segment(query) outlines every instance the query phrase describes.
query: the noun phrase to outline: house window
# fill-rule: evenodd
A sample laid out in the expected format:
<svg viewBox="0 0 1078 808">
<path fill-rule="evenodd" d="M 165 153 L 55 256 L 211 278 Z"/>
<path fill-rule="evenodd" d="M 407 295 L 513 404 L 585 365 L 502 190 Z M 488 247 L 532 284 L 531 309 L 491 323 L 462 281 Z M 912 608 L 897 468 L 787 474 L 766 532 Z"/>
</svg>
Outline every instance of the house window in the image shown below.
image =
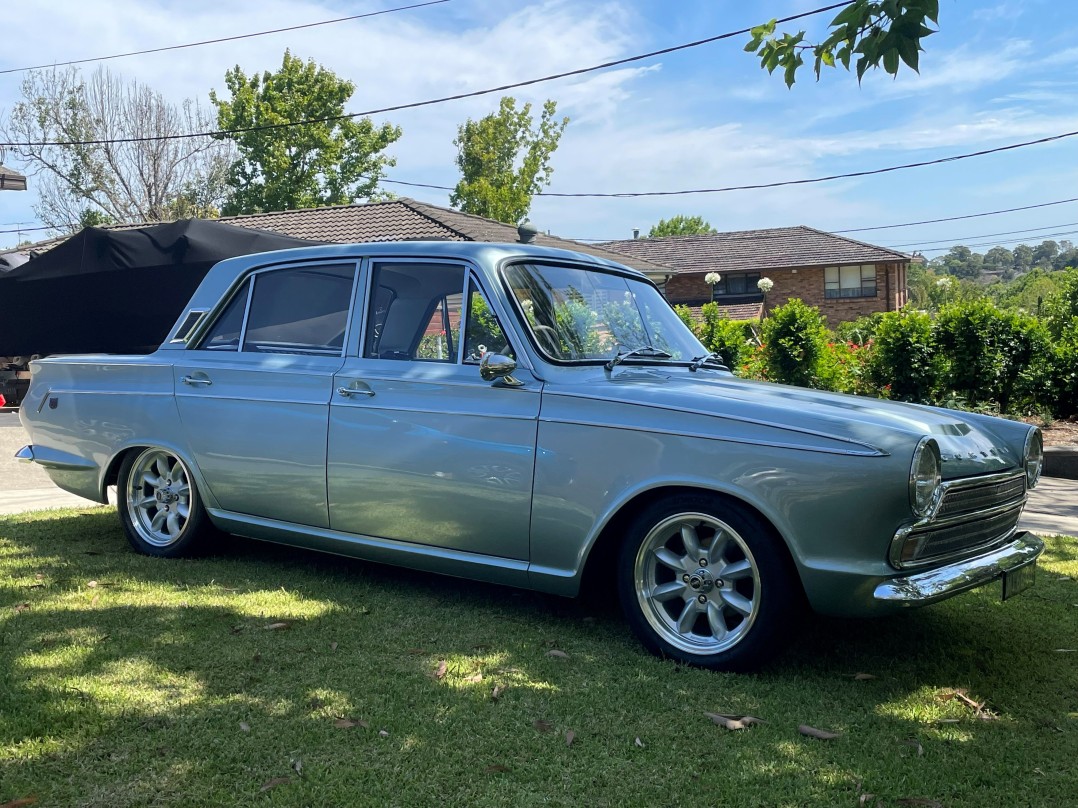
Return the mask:
<svg viewBox="0 0 1078 808">
<path fill-rule="evenodd" d="M 712 298 L 716 301 L 734 297 L 741 298 L 753 296 L 758 299 L 763 298 L 757 287 L 757 283 L 761 277 L 759 273 L 742 273 L 729 275 L 723 274 L 719 282 L 712 287 Z"/>
<path fill-rule="evenodd" d="M 875 264 L 827 267 L 824 271 L 825 281 L 825 298 L 843 298 L 876 297 L 877 293 Z"/>
</svg>

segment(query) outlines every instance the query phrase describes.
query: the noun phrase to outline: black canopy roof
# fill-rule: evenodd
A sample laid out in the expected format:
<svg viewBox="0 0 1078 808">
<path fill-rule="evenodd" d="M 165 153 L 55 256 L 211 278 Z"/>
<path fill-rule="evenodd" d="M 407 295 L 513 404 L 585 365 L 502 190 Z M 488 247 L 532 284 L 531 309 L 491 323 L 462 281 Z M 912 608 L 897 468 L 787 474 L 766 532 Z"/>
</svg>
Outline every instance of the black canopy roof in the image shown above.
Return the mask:
<svg viewBox="0 0 1078 808">
<path fill-rule="evenodd" d="M 147 353 L 157 349 L 211 265 L 228 257 L 321 243 L 213 221 L 195 219 L 128 229 L 87 228 L 50 250 L 0 275 L 0 355 L 75 353 Z"/>
</svg>

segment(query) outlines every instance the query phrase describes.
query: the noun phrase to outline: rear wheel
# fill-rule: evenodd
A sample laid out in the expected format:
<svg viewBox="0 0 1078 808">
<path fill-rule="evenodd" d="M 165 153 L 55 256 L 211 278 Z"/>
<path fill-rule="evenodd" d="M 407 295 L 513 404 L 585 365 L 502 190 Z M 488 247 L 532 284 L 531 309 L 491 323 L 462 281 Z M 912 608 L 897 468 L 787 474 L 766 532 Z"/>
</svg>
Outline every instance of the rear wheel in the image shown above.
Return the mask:
<svg viewBox="0 0 1078 808">
<path fill-rule="evenodd" d="M 649 507 L 635 519 L 619 554 L 619 595 L 629 623 L 646 647 L 656 654 L 703 667 L 722 670 L 749 670 L 759 666 L 785 645 L 792 624 L 800 611 L 801 587 L 786 550 L 772 528 L 754 512 L 739 503 L 704 494 L 686 494 L 668 498 Z"/>
<path fill-rule="evenodd" d="M 162 557 L 177 557 L 193 554 L 212 530 L 190 471 L 180 458 L 167 449 L 150 448 L 128 454 L 119 470 L 117 503 L 121 521 L 128 539 L 135 550 L 148 555 Z"/>
</svg>

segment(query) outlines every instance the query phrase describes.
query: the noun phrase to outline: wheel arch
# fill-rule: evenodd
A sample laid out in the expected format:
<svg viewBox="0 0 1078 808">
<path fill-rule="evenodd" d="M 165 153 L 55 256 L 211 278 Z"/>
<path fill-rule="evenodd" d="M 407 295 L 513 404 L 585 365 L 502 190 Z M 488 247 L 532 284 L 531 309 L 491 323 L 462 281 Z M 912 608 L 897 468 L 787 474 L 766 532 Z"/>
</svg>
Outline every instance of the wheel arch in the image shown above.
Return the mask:
<svg viewBox="0 0 1078 808">
<path fill-rule="evenodd" d="M 169 451 L 181 459 L 191 473 L 203 503 L 208 508 L 218 506 L 213 497 L 198 465 L 190 454 L 182 447 L 171 441 L 142 440 L 128 443 L 114 453 L 106 465 L 101 477 L 100 485 L 102 501 L 107 501 L 108 487 L 118 485 L 120 468 L 127 456 L 152 448 L 159 448 Z"/>
<path fill-rule="evenodd" d="M 626 535 L 627 530 L 637 516 L 650 506 L 664 499 L 685 494 L 705 494 L 718 500 L 733 503 L 752 512 L 773 535 L 784 550 L 786 558 L 804 597 L 804 587 L 800 567 L 788 541 L 767 514 L 750 501 L 732 494 L 702 485 L 682 484 L 668 484 L 637 492 L 622 503 L 606 521 L 588 550 L 580 578 L 582 592 L 601 590 L 605 586 L 612 586 L 614 578 L 609 572 L 615 568 L 618 550 Z"/>
</svg>

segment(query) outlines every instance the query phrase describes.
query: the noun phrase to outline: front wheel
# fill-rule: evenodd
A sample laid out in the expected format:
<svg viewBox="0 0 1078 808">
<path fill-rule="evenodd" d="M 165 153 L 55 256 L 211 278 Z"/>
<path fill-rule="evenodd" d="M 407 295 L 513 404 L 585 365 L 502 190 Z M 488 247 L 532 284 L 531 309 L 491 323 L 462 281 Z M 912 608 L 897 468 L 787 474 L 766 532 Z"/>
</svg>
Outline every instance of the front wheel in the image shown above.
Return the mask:
<svg viewBox="0 0 1078 808">
<path fill-rule="evenodd" d="M 737 502 L 704 494 L 685 494 L 662 500 L 647 508 L 635 519 L 620 550 L 618 564 L 619 596 L 628 621 L 642 643 L 655 654 L 710 669 L 740 671 L 755 669 L 785 645 L 791 626 L 800 612 L 801 587 L 786 548 L 770 526 L 754 512 Z"/>
<path fill-rule="evenodd" d="M 171 452 L 160 448 L 151 448 L 126 455 L 119 472 L 117 505 L 122 525 L 132 547 L 143 554 L 160 557 L 179 557 L 193 554 L 212 529 L 190 471 L 181 459 Z"/>
</svg>

